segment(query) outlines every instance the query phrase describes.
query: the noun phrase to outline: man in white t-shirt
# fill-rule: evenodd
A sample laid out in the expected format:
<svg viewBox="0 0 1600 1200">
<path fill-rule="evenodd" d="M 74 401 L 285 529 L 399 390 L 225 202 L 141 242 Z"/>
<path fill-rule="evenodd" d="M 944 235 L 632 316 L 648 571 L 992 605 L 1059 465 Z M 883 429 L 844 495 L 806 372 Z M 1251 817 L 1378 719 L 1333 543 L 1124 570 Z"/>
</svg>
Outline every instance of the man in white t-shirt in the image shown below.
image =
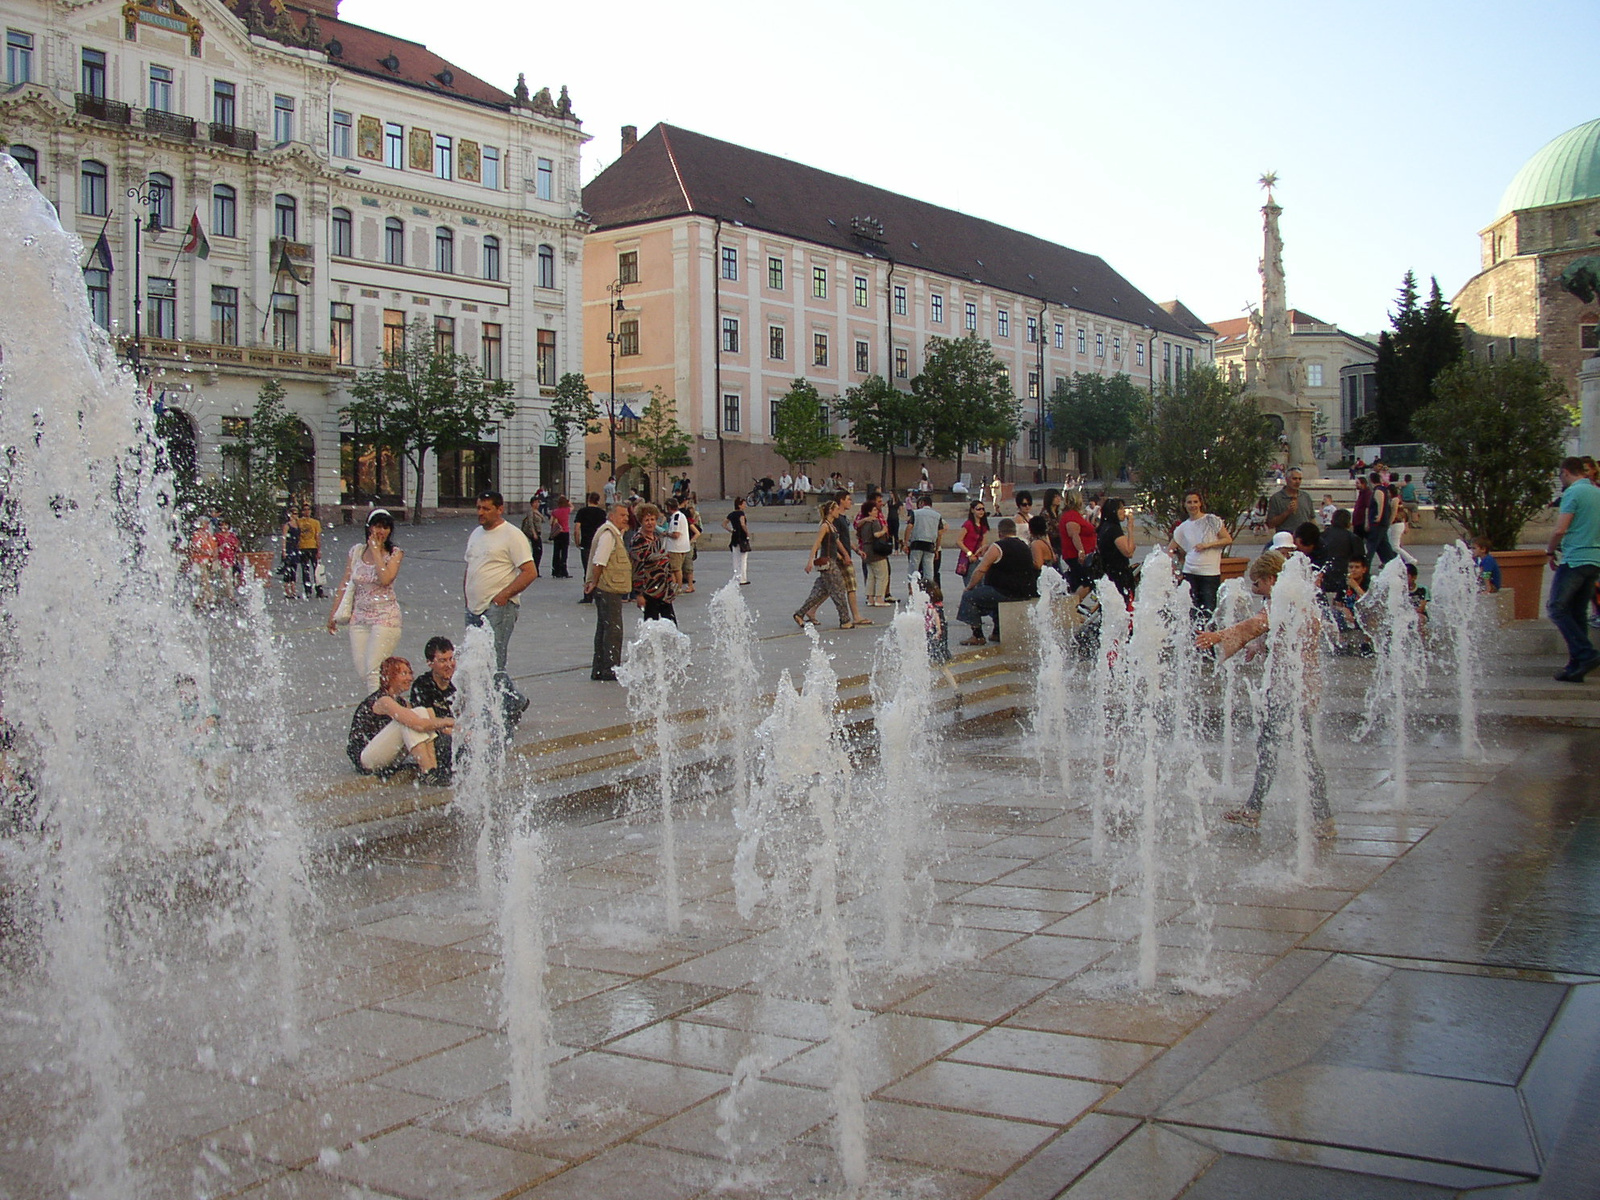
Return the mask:
<svg viewBox="0 0 1600 1200">
<path fill-rule="evenodd" d="M 793 478 L 789 472 L 785 471 L 780 477 L 777 483 L 777 498 L 780 503 L 788 504 L 792 498 L 794 482 Z"/>
<path fill-rule="evenodd" d="M 689 521 L 678 501 L 669 499 L 665 505 L 667 516 L 664 542 L 674 583 L 679 591 L 694 592 L 692 581 L 692 566 L 689 556 L 694 552 Z"/>
<path fill-rule="evenodd" d="M 494 636 L 497 671 L 504 673 L 509 639 L 519 616 L 520 594 L 539 576 L 529 541 L 520 529 L 504 520 L 504 498 L 498 491 L 481 492 L 476 504 L 479 527 L 470 534 L 465 554 L 464 590 L 466 623 L 470 626 L 488 624 Z"/>
</svg>

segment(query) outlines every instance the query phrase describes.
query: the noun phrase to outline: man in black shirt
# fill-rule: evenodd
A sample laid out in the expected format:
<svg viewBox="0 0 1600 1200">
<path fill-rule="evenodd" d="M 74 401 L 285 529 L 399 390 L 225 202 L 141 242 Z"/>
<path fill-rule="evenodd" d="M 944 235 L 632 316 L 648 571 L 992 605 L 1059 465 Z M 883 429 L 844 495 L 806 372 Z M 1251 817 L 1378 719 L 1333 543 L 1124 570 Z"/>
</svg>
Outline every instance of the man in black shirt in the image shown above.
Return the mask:
<svg viewBox="0 0 1600 1200">
<path fill-rule="evenodd" d="M 430 669 L 415 679 L 410 690 L 410 706 L 430 708 L 436 718 L 455 718 L 453 707 L 456 694 L 453 676 L 457 667 L 453 642 L 442 636 L 435 636 L 426 643 L 425 654 Z M 439 767 L 447 771 L 453 767 L 453 753 L 452 732 L 437 733 L 434 744 Z"/>
<path fill-rule="evenodd" d="M 1335 512 L 1331 526 L 1323 531 L 1318 542 L 1318 560 L 1323 569 L 1322 578 L 1322 591 L 1336 595 L 1341 594 L 1346 590 L 1348 567 L 1353 559 L 1366 560 L 1365 544 L 1352 530 L 1352 512 L 1342 508 Z"/>
<path fill-rule="evenodd" d="M 572 523 L 576 532 L 577 541 L 586 580 L 590 548 L 594 537 L 607 518 L 606 510 L 599 505 L 600 495 L 591 491 L 586 497 L 586 504 L 572 514 Z M 586 592 L 578 603 L 593 603 L 592 593 Z"/>
</svg>

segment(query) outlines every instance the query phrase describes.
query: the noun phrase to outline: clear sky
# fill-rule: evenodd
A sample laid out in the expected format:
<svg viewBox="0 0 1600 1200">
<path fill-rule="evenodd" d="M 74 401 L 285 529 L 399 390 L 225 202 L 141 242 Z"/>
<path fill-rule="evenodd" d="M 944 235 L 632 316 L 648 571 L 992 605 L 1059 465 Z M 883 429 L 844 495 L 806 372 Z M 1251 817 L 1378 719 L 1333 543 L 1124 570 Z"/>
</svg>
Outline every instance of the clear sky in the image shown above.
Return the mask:
<svg viewBox="0 0 1600 1200">
<path fill-rule="evenodd" d="M 1009 225 L 1100 256 L 1156 301 L 1178 296 L 1207 321 L 1237 316 L 1259 298 L 1261 173 L 1278 172 L 1289 304 L 1360 334 L 1383 329 L 1403 272 L 1437 276 L 1447 299 L 1478 269 L 1478 237 L 1513 174 L 1542 144 L 1600 113 L 1592 53 L 1600 28 L 1597 0 L 1328 0 L 1320 6 L 1226 0 L 1209 3 L 958 3 L 949 0 L 818 0 L 790 5 L 710 0 L 594 5 L 514 4 L 501 0 L 343 0 L 342 17 L 418 41 L 507 91 L 524 71 L 531 89 L 567 85 L 586 132 L 585 182 L 617 156 L 620 125 L 675 124 Z"/>
</svg>

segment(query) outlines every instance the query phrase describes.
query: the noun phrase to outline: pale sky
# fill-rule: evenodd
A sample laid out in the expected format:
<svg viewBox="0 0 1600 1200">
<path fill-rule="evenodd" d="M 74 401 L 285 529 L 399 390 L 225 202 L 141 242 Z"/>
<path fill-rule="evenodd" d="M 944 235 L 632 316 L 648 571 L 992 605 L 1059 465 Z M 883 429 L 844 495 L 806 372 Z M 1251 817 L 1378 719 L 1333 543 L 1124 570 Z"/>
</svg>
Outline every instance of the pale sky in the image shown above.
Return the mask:
<svg viewBox="0 0 1600 1200">
<path fill-rule="evenodd" d="M 667 122 L 990 219 L 1101 257 L 1155 301 L 1179 297 L 1207 321 L 1239 316 L 1259 295 L 1261 173 L 1278 172 L 1289 304 L 1360 335 L 1382 330 L 1403 272 L 1437 276 L 1447 299 L 1478 270 L 1478 235 L 1519 166 L 1549 139 L 1600 114 L 1592 57 L 1600 16 L 1595 0 L 1328 0 L 1320 5 L 1152 0 L 1140 5 L 882 0 L 818 0 L 790 6 L 716 0 L 515 5 L 499 0 L 343 0 L 341 17 L 420 42 L 507 91 L 522 70 L 531 88 L 568 86 L 585 131 L 584 182 L 617 157 L 620 125 Z"/>
</svg>

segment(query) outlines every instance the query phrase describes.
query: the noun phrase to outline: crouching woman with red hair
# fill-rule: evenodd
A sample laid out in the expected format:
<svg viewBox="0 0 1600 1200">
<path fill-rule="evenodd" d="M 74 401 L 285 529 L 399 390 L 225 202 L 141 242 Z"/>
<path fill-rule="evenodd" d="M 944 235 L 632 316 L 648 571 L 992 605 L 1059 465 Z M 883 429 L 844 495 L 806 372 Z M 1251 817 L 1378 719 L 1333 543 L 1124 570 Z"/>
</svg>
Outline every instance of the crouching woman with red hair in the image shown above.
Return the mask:
<svg viewBox="0 0 1600 1200">
<path fill-rule="evenodd" d="M 379 689 L 361 701 L 352 718 L 346 753 L 360 773 L 386 775 L 408 764 L 406 756 L 419 769 L 419 782 L 433 786 L 447 786 L 451 780 L 450 772 L 439 767 L 433 743 L 437 733 L 454 731 L 453 718 L 434 716 L 429 708 L 407 706 L 399 699 L 411 686 L 414 676 L 408 659 L 392 656 L 384 659 L 379 668 Z"/>
</svg>

